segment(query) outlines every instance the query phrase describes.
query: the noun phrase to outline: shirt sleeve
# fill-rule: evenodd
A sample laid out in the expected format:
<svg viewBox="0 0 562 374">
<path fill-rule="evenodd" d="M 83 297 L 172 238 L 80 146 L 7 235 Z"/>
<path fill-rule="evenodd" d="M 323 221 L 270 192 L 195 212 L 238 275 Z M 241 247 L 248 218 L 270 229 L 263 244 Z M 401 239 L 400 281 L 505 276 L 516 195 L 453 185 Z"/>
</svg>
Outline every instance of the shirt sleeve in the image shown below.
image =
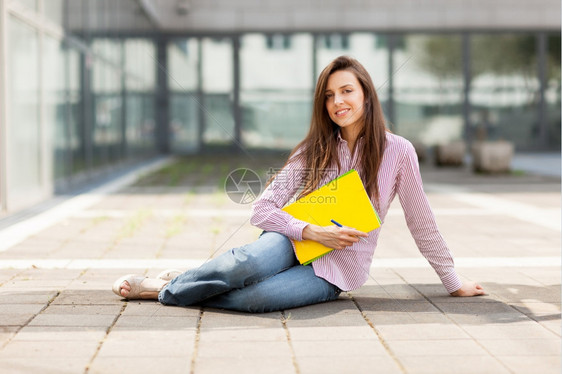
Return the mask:
<svg viewBox="0 0 562 374">
<path fill-rule="evenodd" d="M 438 229 L 435 218 L 426 195 L 424 191 L 416 153 L 414 147 L 408 141 L 406 150 L 397 181 L 397 192 L 404 212 L 407 225 L 420 251 L 437 273 L 449 294 L 461 288 L 462 283 L 454 268 L 454 261 L 451 253 Z"/>
<path fill-rule="evenodd" d="M 278 232 L 290 238 L 298 241 L 302 240 L 302 231 L 309 223 L 295 218 L 288 213 L 281 210 L 285 205 L 295 194 L 298 191 L 306 177 L 306 170 L 303 162 L 294 159 L 280 171 L 258 199 L 254 203 L 252 207 L 252 215 L 250 220 L 251 224 L 267 231 Z"/>
</svg>

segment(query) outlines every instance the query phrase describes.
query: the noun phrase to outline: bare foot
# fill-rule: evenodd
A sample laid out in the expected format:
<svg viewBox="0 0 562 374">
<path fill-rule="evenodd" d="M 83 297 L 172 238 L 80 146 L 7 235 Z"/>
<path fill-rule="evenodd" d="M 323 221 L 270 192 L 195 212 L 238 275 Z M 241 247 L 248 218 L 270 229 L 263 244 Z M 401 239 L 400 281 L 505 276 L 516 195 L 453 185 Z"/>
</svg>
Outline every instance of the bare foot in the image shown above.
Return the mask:
<svg viewBox="0 0 562 374">
<path fill-rule="evenodd" d="M 164 280 L 151 278 L 145 278 L 140 285 L 143 290 L 139 294 L 140 299 L 152 299 L 157 300 L 160 290 L 169 282 Z M 128 298 L 131 288 L 130 284 L 124 280 L 120 287 L 120 293 L 124 298 Z"/>
</svg>

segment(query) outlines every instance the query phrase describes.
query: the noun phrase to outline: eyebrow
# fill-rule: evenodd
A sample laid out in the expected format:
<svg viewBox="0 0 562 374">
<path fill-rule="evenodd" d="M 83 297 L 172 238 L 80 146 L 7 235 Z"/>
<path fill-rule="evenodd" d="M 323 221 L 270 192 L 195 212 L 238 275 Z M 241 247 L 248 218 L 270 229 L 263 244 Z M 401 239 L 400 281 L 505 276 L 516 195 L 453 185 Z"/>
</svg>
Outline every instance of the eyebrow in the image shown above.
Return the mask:
<svg viewBox="0 0 562 374">
<path fill-rule="evenodd" d="M 339 89 L 341 89 L 348 86 L 353 86 L 353 84 L 352 83 L 348 83 L 346 84 L 345 84 L 339 87 Z M 330 91 L 332 90 L 330 89 L 326 89 L 325 92 Z"/>
</svg>

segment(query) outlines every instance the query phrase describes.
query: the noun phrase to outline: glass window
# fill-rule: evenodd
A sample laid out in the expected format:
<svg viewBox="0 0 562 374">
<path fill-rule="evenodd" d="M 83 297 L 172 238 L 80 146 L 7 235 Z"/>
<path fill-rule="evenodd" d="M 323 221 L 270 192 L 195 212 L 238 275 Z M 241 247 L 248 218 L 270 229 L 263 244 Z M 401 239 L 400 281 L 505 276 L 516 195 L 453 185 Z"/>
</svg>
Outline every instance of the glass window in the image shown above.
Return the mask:
<svg viewBox="0 0 562 374">
<path fill-rule="evenodd" d="M 38 34 L 35 30 L 11 16 L 8 25 L 9 36 L 8 45 L 8 67 L 9 116 L 10 130 L 10 138 L 7 146 L 10 163 L 7 179 L 9 186 L 10 209 L 16 209 L 23 204 L 27 205 L 32 201 L 40 198 L 41 190 L 41 167 L 40 156 L 41 144 L 39 120 L 39 71 Z"/>
<path fill-rule="evenodd" d="M 43 71 L 44 103 L 44 121 L 43 128 L 47 131 L 52 142 L 54 152 L 53 163 L 54 170 L 53 174 L 56 179 L 69 175 L 68 137 L 66 95 L 65 59 L 63 50 L 61 49 L 62 43 L 58 40 L 45 36 L 44 40 L 42 66 Z"/>
<path fill-rule="evenodd" d="M 462 112 L 463 96 L 462 41 L 460 35 L 404 35 L 398 36 L 393 58 L 394 64 L 393 68 L 395 125 L 393 129 L 396 133 L 407 138 L 412 142 L 430 146 L 462 139 L 463 135 L 464 120 Z"/>
<path fill-rule="evenodd" d="M 44 12 L 46 17 L 62 26 L 64 17 L 63 18 L 64 5 L 63 0 L 44 0 Z"/>
<path fill-rule="evenodd" d="M 204 124 L 203 141 L 207 144 L 231 144 L 234 136 L 233 97 L 233 53 L 232 40 L 228 38 L 222 39 L 204 38 L 202 41 L 202 50 L 203 100 Z"/>
<path fill-rule="evenodd" d="M 94 61 L 92 76 L 94 124 L 93 133 L 93 162 L 94 166 L 101 166 L 110 165 L 111 162 L 119 160 L 122 156 L 122 112 L 121 72 L 114 66 L 96 57 Z"/>
<path fill-rule="evenodd" d="M 242 37 L 240 56 L 241 63 L 240 70 L 241 87 L 240 98 L 242 114 L 242 136 L 244 145 L 251 147 L 286 148 L 292 148 L 304 137 L 309 127 L 312 101 L 312 35 L 303 33 L 290 35 L 290 48 L 284 49 L 269 49 L 267 45 L 267 36 L 263 34 L 247 34 Z"/>
<path fill-rule="evenodd" d="M 170 137 L 172 149 L 177 152 L 185 152 L 196 149 L 198 144 L 199 107 L 201 104 L 198 95 L 198 83 L 199 43 L 196 38 L 190 38 L 186 39 L 178 39 L 168 44 L 168 61 L 169 65 L 168 78 L 169 88 L 171 93 L 170 102 Z"/>
<path fill-rule="evenodd" d="M 81 62 L 81 56 L 80 52 L 72 48 L 67 48 L 65 57 L 66 61 L 65 65 L 68 82 L 67 90 L 68 120 L 68 139 L 71 164 L 71 172 L 72 174 L 84 171 L 86 168 L 86 137 L 85 128 L 83 121 L 81 86 L 80 74 Z"/>
<path fill-rule="evenodd" d="M 537 117 L 539 86 L 539 82 L 537 77 L 536 38 L 534 34 L 481 34 L 472 36 L 470 41 L 472 78 L 470 90 L 471 117 L 470 138 L 477 140 L 490 140 L 503 139 L 512 141 L 518 149 L 534 148 L 540 144 L 540 131 Z"/>
</svg>

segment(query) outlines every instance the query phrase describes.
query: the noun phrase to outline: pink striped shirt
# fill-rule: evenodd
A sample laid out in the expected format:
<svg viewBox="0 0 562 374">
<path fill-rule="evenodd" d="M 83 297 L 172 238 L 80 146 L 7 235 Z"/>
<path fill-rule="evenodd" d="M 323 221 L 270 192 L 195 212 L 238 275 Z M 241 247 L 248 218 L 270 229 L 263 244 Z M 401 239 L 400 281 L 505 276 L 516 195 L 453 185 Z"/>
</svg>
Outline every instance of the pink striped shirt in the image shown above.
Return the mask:
<svg viewBox="0 0 562 374">
<path fill-rule="evenodd" d="M 375 204 L 375 198 L 371 198 L 383 223 L 392 201 L 397 193 L 403 209 L 408 227 L 421 253 L 428 261 L 437 273 L 448 292 L 456 291 L 463 285 L 455 271 L 453 258 L 437 227 L 434 215 L 424 192 L 415 149 L 410 142 L 399 136 L 387 132 L 386 137 L 387 142 L 378 176 L 379 204 Z M 309 223 L 294 218 L 281 209 L 295 194 L 301 188 L 307 173 L 301 161 L 291 163 L 281 171 L 253 205 L 251 223 L 264 230 L 278 232 L 294 240 L 302 240 L 302 231 Z M 316 275 L 327 280 L 344 291 L 354 290 L 363 285 L 369 276 L 370 267 L 381 228 L 370 232 L 366 243 L 361 241 L 341 250 L 335 250 L 320 258 L 312 263 Z M 354 168 L 360 172 L 361 168 L 358 152 L 352 157 L 345 140 L 338 135 L 338 156 L 342 168 L 338 171 L 335 167 L 327 172 L 321 185 Z"/>
</svg>

